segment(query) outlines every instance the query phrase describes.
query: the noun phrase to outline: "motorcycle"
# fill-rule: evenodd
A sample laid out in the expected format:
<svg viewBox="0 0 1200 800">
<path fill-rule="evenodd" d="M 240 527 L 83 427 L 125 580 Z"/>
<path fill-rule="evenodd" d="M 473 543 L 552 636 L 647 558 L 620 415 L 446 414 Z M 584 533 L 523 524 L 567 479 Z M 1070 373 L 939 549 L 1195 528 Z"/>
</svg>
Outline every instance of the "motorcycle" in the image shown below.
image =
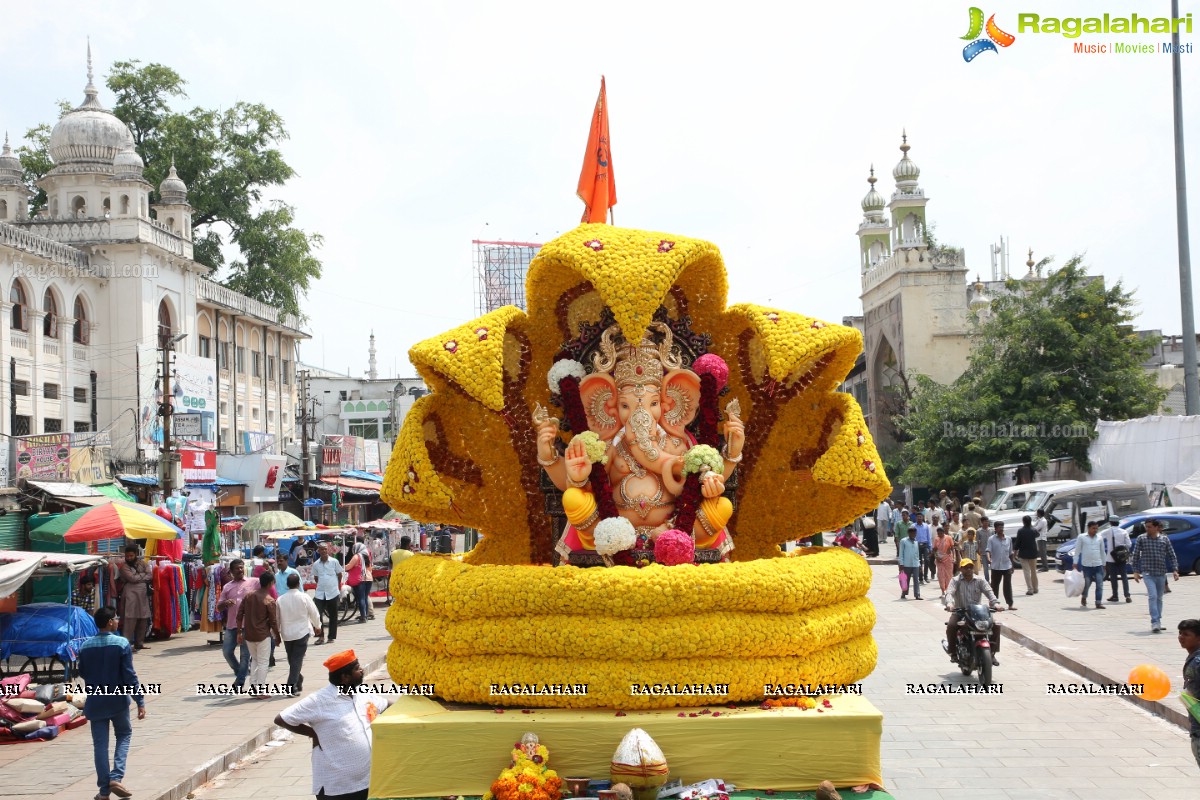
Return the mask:
<svg viewBox="0 0 1200 800">
<path fill-rule="evenodd" d="M 974 671 L 978 669 L 980 685 L 988 686 L 992 684 L 993 655 L 989 638 L 994 624 L 992 610 L 986 604 L 974 604 L 964 609 L 954 609 L 963 616 L 958 623 L 953 653 L 955 660 L 963 675 L 968 676 Z M 951 644 L 942 639 L 942 647 L 947 654 L 951 653 Z"/>
</svg>

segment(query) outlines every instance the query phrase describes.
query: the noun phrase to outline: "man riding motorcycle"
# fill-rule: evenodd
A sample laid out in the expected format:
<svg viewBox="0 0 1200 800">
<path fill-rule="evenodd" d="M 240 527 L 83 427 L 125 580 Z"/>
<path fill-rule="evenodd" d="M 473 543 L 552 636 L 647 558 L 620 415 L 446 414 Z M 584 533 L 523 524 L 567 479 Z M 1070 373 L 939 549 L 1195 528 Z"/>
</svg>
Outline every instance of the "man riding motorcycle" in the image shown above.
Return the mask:
<svg viewBox="0 0 1200 800">
<path fill-rule="evenodd" d="M 983 578 L 975 576 L 975 564 L 973 560 L 964 558 L 959 563 L 960 572 L 950 580 L 945 597 L 946 610 L 951 613 L 946 630 L 946 636 L 951 661 L 956 661 L 956 650 L 955 645 L 959 623 L 963 618 L 962 611 L 955 611 L 981 602 L 981 597 L 986 596 L 993 611 L 1000 611 L 997 599 L 990 586 Z M 999 647 L 1000 629 L 999 623 L 994 623 L 988 637 L 991 647 L 993 665 L 1000 665 L 996 656 Z"/>
</svg>

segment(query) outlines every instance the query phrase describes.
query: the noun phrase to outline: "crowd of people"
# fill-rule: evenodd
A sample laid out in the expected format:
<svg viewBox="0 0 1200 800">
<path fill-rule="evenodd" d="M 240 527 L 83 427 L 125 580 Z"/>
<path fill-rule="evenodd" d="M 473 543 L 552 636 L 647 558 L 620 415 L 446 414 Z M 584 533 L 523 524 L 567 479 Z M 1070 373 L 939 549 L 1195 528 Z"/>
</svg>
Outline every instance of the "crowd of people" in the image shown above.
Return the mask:
<svg viewBox="0 0 1200 800">
<path fill-rule="evenodd" d="M 874 528 L 866 529 L 865 546 L 868 555 L 878 555 L 880 540 L 894 539 L 900 572 L 906 576 L 901 583 L 901 599 L 906 599 L 911 588 L 916 599 L 921 599 L 921 586 L 936 579 L 943 602 L 951 581 L 966 561 L 973 562 L 975 575 L 981 575 L 1010 610 L 1016 610 L 1012 578 L 1018 569 L 1022 573 L 1026 597 L 1040 593 L 1039 573 L 1049 571 L 1047 544 L 1048 520 L 1043 509 L 1024 517 L 1021 526 L 1010 535 L 1003 522 L 989 520 L 982 498 L 978 494 L 961 509 L 957 496 L 944 490 L 935 498 L 908 506 L 885 498 L 874 512 Z M 1085 583 L 1080 605 L 1087 607 L 1089 593 L 1094 590 L 1094 608 L 1105 609 L 1102 593 L 1106 580 L 1112 587 L 1106 602 L 1118 602 L 1122 591 L 1126 603 L 1132 603 L 1129 581 L 1131 566 L 1134 582 L 1146 581 L 1152 632 L 1162 632 L 1162 596 L 1170 592 L 1168 576 L 1180 577 L 1178 559 L 1158 519 L 1145 522 L 1145 535 L 1131 541 L 1129 532 L 1112 523 L 1101 531 L 1098 521 L 1091 520 L 1075 545 L 1074 568 L 1082 572 Z"/>
<path fill-rule="evenodd" d="M 255 548 L 250 559 L 233 559 L 222 571 L 220 610 L 224 618 L 223 655 L 234 675 L 233 689 L 254 698 L 264 698 L 269 669 L 275 665 L 274 650 L 282 644 L 289 667 L 284 692 L 298 698 L 304 687 L 303 662 L 311 639 L 315 645 L 337 642 L 338 600 L 345 584 L 370 585 L 373 558 L 363 539 L 356 539 L 340 558 L 332 557 L 332 544 L 321 541 L 314 552 L 315 598 L 306 592 L 288 551 L 280 550 L 270 559 L 262 545 Z M 82 643 L 78 663 L 79 675 L 90 688 L 84 710 L 91 724 L 99 800 L 130 797 L 132 792 L 123 785 L 133 733 L 129 703 L 136 703 L 138 720 L 147 716 L 133 655 L 146 646 L 137 644 L 144 631 L 142 611 L 147 582 L 134 579 L 123 583 L 118 609 L 107 605 L 93 611 L 98 634 Z M 320 797 L 366 798 L 371 748 L 370 721 L 389 704 L 387 698 L 354 692 L 363 682 L 363 671 L 353 651 L 341 651 L 323 660 L 329 684 L 281 712 L 275 723 L 314 740 L 313 791 Z M 413 554 L 411 538 L 405 535 L 389 557 L 393 567 Z M 134 546 L 127 548 L 121 574 L 139 575 L 139 550 Z M 368 591 L 355 594 L 361 623 L 371 618 Z M 93 587 L 81 585 L 76 591 L 87 594 Z"/>
</svg>

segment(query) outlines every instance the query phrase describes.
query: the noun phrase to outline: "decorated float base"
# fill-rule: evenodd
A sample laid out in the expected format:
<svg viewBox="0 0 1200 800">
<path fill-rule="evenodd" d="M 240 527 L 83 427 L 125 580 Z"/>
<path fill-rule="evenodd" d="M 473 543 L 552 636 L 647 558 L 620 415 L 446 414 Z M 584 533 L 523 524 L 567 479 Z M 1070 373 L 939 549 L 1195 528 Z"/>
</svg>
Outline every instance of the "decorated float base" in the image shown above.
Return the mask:
<svg viewBox="0 0 1200 800">
<path fill-rule="evenodd" d="M 841 787 L 882 784 L 880 753 L 882 715 L 864 696 L 847 694 L 831 698 L 832 708 L 817 709 L 709 706 L 700 708 L 618 712 L 608 709 L 508 709 L 500 713 L 490 708 L 455 706 L 424 697 L 403 697 L 373 723 L 373 749 L 370 797 L 380 799 L 481 795 L 508 763 L 508 753 L 525 732 L 534 731 L 553 754 L 552 766 L 559 775 L 608 780 L 611 754 L 630 728 L 643 728 L 662 749 L 670 766 L 670 776 L 687 784 L 718 776 L 743 789 L 769 789 L 794 792 L 811 791 L 826 779 Z M 698 714 L 705 708 L 717 713 Z"/>
</svg>

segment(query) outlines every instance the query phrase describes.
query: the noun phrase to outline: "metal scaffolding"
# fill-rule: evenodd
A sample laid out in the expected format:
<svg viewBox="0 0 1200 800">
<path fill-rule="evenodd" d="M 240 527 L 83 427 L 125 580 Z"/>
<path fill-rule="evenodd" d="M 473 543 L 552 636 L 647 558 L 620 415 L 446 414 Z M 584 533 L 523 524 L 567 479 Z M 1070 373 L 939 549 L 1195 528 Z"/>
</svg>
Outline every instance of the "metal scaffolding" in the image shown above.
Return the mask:
<svg viewBox="0 0 1200 800">
<path fill-rule="evenodd" d="M 529 264 L 543 245 L 534 243 L 473 240 L 475 256 L 475 310 L 477 315 L 483 315 L 506 305 L 513 305 L 526 310 L 525 281 Z"/>
</svg>

